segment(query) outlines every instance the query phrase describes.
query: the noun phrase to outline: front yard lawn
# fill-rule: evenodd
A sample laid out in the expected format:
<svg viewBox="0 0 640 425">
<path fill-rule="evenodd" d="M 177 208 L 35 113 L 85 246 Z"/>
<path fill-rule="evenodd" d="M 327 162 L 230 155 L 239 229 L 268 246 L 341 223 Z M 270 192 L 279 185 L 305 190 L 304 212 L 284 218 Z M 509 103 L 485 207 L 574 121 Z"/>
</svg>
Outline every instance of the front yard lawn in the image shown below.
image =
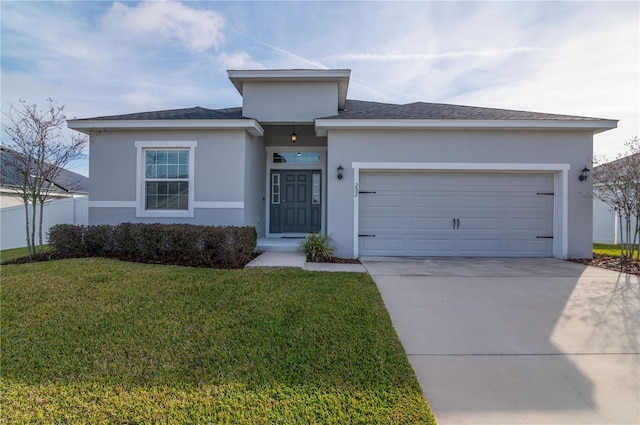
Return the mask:
<svg viewBox="0 0 640 425">
<path fill-rule="evenodd" d="M 106 259 L 90 258 L 1 266 L 1 381 L 3 423 L 229 423 L 252 424 L 435 423 L 373 281 L 365 274 L 307 272 L 291 269 L 217 270 L 129 263 Z"/>
<path fill-rule="evenodd" d="M 613 257 L 620 257 L 621 253 L 621 245 L 594 243 L 593 248 L 594 254 L 603 255 Z"/>
</svg>

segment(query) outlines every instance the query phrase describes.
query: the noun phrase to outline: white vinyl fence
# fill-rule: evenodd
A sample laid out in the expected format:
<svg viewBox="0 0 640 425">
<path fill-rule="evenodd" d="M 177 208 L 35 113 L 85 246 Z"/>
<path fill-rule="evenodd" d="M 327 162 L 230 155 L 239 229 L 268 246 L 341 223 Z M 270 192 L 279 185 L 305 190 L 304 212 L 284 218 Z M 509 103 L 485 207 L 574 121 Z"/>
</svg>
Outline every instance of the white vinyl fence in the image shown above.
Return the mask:
<svg viewBox="0 0 640 425">
<path fill-rule="evenodd" d="M 47 243 L 47 234 L 50 228 L 58 224 L 65 224 L 88 225 L 88 197 L 77 197 L 51 201 L 46 203 L 44 208 L 43 231 L 43 237 Z M 26 246 L 25 214 L 24 205 L 19 205 L 0 209 L 0 249 L 6 249 L 22 247 Z M 39 243 L 38 232 L 38 225 L 39 221 L 36 221 L 36 243 Z M 39 212 L 36 219 L 39 220 Z"/>
<path fill-rule="evenodd" d="M 621 230 L 620 225 L 620 218 L 610 210 L 612 209 L 599 199 L 594 198 L 593 213 L 593 241 L 596 243 L 615 244 L 619 244 L 626 240 L 626 220 L 623 219 L 623 225 Z M 632 219 L 632 226 L 636 225 L 636 221 Z"/>
</svg>

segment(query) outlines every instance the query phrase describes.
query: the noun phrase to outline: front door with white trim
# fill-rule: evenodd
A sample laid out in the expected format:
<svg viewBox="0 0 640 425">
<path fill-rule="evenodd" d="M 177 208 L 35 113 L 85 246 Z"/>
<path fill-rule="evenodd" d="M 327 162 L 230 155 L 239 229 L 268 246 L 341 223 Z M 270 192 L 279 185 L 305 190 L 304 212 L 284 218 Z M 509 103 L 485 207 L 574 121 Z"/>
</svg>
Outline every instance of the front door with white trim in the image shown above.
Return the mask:
<svg viewBox="0 0 640 425">
<path fill-rule="evenodd" d="M 321 225 L 321 170 L 271 170 L 270 216 L 269 233 L 303 234 L 320 231 Z"/>
</svg>

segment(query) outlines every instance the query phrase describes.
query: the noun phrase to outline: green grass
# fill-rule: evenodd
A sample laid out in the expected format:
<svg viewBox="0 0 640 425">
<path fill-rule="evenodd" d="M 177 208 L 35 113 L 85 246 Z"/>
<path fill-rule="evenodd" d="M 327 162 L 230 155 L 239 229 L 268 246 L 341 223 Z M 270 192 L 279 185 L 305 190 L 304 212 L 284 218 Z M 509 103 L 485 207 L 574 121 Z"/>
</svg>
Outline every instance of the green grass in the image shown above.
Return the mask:
<svg viewBox="0 0 640 425">
<path fill-rule="evenodd" d="M 20 248 L 8 249 L 4 250 L 0 250 L 0 262 L 11 261 L 28 255 L 27 247 L 22 247 Z M 50 249 L 49 245 L 43 245 L 44 252 L 48 252 Z M 36 249 L 39 250 L 39 247 Z"/>
<path fill-rule="evenodd" d="M 621 245 L 608 244 L 604 244 L 594 243 L 594 247 L 593 250 L 595 254 L 605 255 L 615 257 L 620 257 L 621 249 Z"/>
<path fill-rule="evenodd" d="M 216 270 L 128 263 L 104 259 L 73 259 L 69 260 L 2 266 L 1 272 L 2 377 L 0 381 L 3 423 L 219 423 L 252 424 L 435 423 L 373 281 L 365 274 L 307 272 L 293 269 Z"/>
</svg>

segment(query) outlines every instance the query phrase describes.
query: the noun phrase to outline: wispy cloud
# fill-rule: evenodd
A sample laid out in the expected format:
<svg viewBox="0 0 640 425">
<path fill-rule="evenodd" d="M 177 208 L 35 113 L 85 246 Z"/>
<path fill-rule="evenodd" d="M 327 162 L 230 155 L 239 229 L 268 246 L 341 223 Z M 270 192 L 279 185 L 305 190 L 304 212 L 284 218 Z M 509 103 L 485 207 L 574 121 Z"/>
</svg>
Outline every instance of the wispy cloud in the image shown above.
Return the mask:
<svg viewBox="0 0 640 425">
<path fill-rule="evenodd" d="M 637 4 L 630 2 L 301 2 L 117 1 L 0 1 L 2 107 L 21 98 L 38 103 L 49 97 L 67 106 L 68 114 L 83 117 L 189 106 L 222 107 L 241 105 L 241 98 L 227 79 L 225 69 L 302 68 L 352 68 L 349 98 L 398 103 L 426 101 L 499 107 L 623 119 L 619 129 L 596 135 L 596 150 L 613 151 L 639 132 L 639 14 Z"/>
<path fill-rule="evenodd" d="M 211 10 L 200 10 L 188 7 L 178 2 L 172 1 L 146 1 L 131 7 L 121 3 L 114 3 L 108 13 L 103 17 L 102 22 L 104 29 L 113 34 L 122 33 L 144 38 L 145 43 L 154 40 L 165 42 L 169 40 L 176 40 L 195 52 L 202 52 L 208 49 L 220 46 L 224 39 L 224 33 L 225 19 L 218 13 Z"/>
<path fill-rule="evenodd" d="M 352 61 L 390 62 L 403 61 L 426 60 L 447 59 L 455 59 L 469 57 L 492 58 L 500 58 L 517 54 L 543 51 L 545 49 L 537 47 L 515 47 L 511 48 L 499 49 L 454 51 L 438 53 L 434 53 L 386 52 L 354 53 L 343 53 L 330 56 L 328 59 L 342 61 Z"/>
</svg>

